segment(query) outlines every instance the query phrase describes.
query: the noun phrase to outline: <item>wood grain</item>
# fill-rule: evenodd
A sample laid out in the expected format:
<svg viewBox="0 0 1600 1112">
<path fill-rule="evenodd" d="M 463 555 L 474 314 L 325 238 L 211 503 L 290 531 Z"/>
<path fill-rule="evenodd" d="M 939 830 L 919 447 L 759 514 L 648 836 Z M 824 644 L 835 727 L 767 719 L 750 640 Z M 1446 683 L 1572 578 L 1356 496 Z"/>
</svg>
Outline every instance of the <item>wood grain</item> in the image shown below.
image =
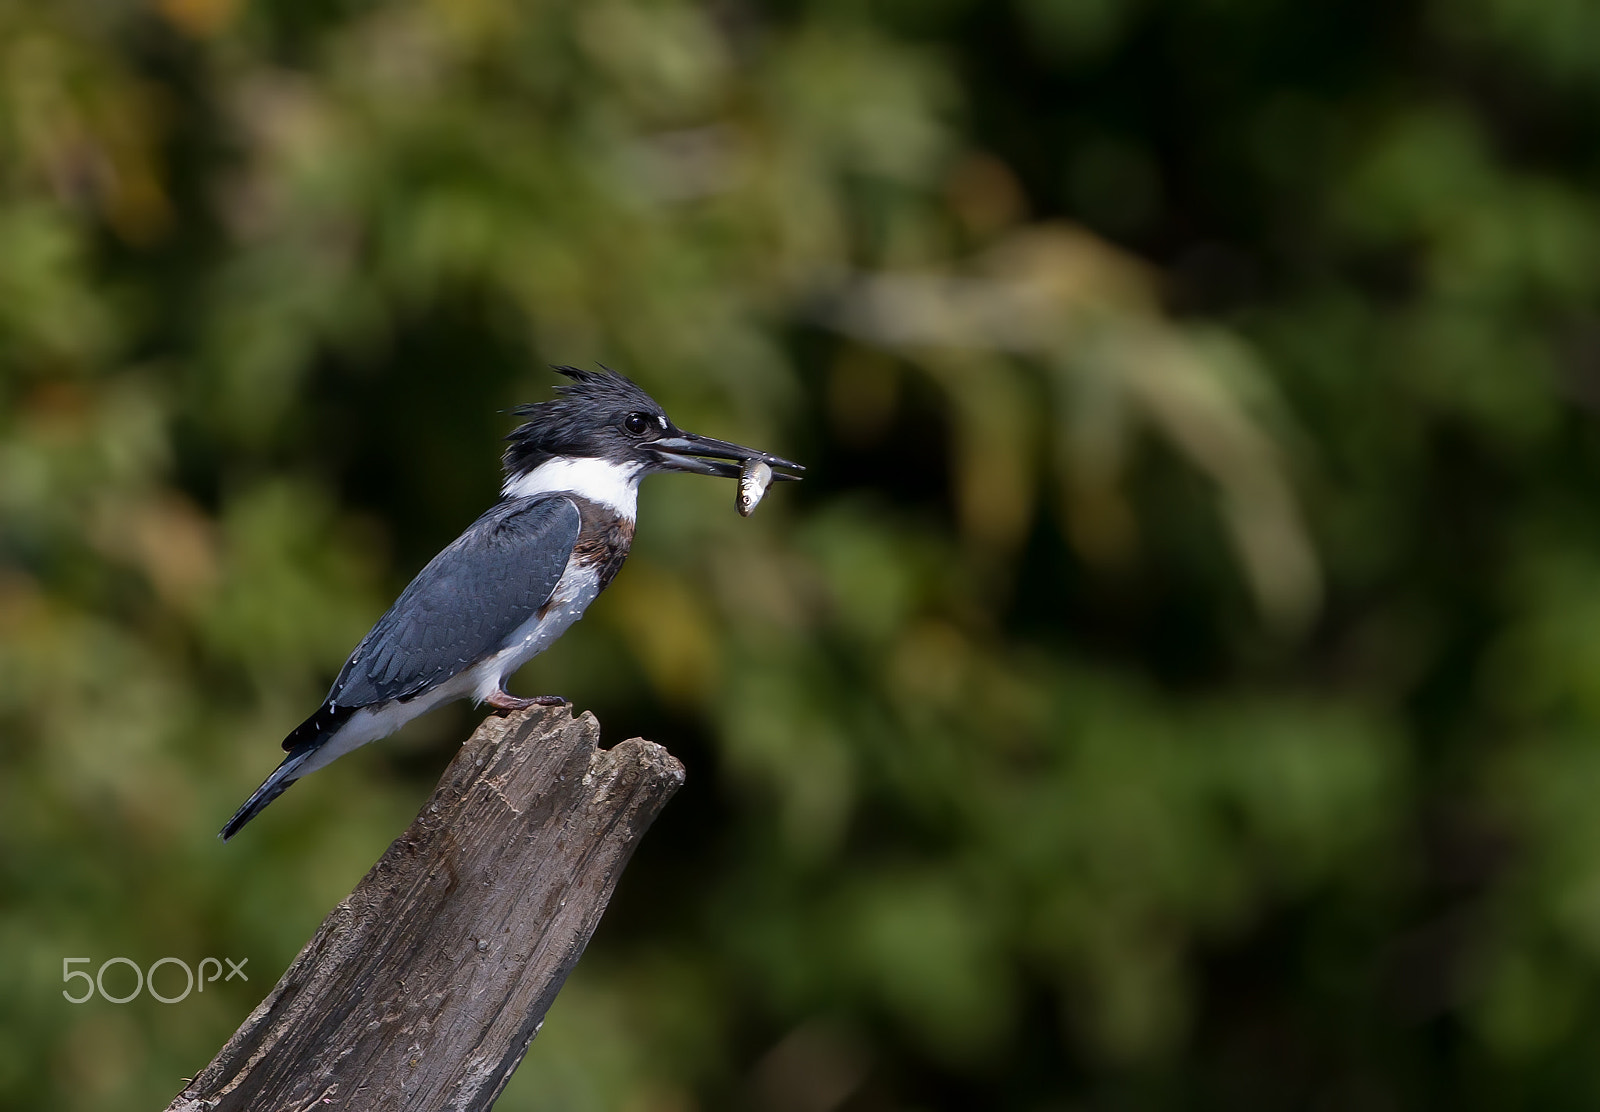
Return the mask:
<svg viewBox="0 0 1600 1112">
<path fill-rule="evenodd" d="M 617 880 L 647 827 L 683 781 L 684 768 L 661 747 L 637 738 L 600 751 L 598 722 L 559 706 L 487 718 L 455 757 L 428 803 L 346 900 L 335 908 L 273 989 L 207 1067 L 169 1106 L 169 1112 L 336 1109 L 474 1110 L 490 1108 L 524 1053 L 599 921 Z"/>
</svg>

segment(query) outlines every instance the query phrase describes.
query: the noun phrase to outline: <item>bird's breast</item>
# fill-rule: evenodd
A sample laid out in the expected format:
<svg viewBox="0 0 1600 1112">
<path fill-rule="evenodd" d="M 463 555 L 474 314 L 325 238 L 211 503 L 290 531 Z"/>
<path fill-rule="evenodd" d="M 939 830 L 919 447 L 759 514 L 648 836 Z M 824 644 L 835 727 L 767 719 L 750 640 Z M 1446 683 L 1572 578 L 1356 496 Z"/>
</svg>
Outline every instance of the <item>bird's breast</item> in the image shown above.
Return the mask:
<svg viewBox="0 0 1600 1112">
<path fill-rule="evenodd" d="M 572 563 L 579 567 L 593 570 L 598 578 L 598 589 L 603 590 L 620 568 L 630 549 L 635 529 L 633 520 L 618 514 L 610 507 L 579 497 L 569 495 L 580 510 L 581 526 L 572 554 Z"/>
</svg>

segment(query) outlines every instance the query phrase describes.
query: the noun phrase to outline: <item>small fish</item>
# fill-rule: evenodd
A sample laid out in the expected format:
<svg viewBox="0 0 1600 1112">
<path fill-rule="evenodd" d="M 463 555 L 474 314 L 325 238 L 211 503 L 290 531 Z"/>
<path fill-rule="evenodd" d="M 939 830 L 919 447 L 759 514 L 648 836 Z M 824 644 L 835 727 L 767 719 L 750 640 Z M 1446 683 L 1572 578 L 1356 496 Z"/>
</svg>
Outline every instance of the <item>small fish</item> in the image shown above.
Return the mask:
<svg viewBox="0 0 1600 1112">
<path fill-rule="evenodd" d="M 772 468 L 764 462 L 752 459 L 744 461 L 737 489 L 736 507 L 739 514 L 746 517 L 750 516 L 763 497 L 766 490 L 773 478 Z"/>
</svg>

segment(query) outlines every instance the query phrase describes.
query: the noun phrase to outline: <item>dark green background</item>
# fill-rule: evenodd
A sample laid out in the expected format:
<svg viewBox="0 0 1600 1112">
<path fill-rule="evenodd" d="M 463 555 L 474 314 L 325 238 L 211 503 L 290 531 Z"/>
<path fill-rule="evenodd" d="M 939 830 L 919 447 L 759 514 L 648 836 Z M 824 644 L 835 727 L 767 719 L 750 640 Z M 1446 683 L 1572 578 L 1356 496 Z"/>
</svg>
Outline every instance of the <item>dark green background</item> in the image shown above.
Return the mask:
<svg viewBox="0 0 1600 1112">
<path fill-rule="evenodd" d="M 1600 10 L 1579 0 L 959 0 L 303 2 L 0 0 L 0 1106 L 55 1109 L 158 1108 L 215 1050 L 420 803 L 476 715 L 458 705 L 301 783 L 227 847 L 212 836 L 405 580 L 493 499 L 507 406 L 548 396 L 547 362 L 612 363 L 639 379 L 685 428 L 777 450 L 812 467 L 743 521 L 728 483 L 672 475 L 645 484 L 636 551 L 611 591 L 514 689 L 567 694 L 613 737 L 663 741 L 690 769 L 500 1107 L 551 1110 L 1584 1109 L 1600 1102 L 1600 197 Z M 250 975 L 174 1005 L 63 1001 L 61 959 L 245 957 Z"/>
</svg>

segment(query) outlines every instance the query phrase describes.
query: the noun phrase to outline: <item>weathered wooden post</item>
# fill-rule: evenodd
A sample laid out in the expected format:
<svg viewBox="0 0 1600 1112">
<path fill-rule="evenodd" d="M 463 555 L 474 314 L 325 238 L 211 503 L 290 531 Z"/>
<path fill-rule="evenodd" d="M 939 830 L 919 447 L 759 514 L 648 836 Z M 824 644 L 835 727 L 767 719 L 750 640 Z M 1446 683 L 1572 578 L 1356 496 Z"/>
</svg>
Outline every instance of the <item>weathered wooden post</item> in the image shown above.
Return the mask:
<svg viewBox="0 0 1600 1112">
<path fill-rule="evenodd" d="M 580 956 L 641 836 L 685 778 L 682 765 L 660 746 L 637 738 L 600 751 L 598 722 L 588 713 L 576 719 L 564 708 L 541 708 L 486 719 L 453 760 L 426 806 L 348 897 L 334 909 L 273 989 L 210 1063 L 173 1101 L 167 1112 L 339 1109 L 479 1110 L 491 1107 L 538 1030 L 549 1007 Z"/>
</svg>

